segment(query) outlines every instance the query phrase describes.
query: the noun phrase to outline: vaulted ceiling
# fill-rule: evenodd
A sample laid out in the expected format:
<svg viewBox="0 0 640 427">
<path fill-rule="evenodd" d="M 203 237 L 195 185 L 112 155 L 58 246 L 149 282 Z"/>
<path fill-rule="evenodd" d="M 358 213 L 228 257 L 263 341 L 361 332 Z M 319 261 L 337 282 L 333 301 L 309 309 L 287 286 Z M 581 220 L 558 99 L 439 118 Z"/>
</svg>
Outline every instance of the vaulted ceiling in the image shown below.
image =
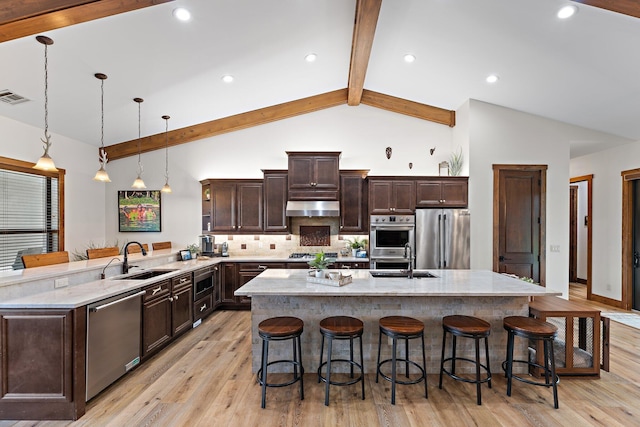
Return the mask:
<svg viewBox="0 0 640 427">
<path fill-rule="evenodd" d="M 44 3 L 7 0 L 0 7 L 0 57 L 5 66 L 0 69 L 0 86 L 32 101 L 14 105 L 0 104 L 0 114 L 41 128 L 43 124 L 43 48 L 32 35 L 44 33 L 56 41 L 49 49 L 49 115 L 50 131 L 100 146 L 100 82 L 93 74 L 105 72 L 105 140 L 111 160 L 137 153 L 138 112 L 134 97 L 142 97 L 142 144 L 145 151 L 164 147 L 164 114 L 170 114 L 170 145 L 178 144 L 342 104 L 366 104 L 451 126 L 455 125 L 454 111 L 469 97 L 632 139 L 640 139 L 640 85 L 639 81 L 640 5 L 635 1 L 582 0 L 577 15 L 563 22 L 554 15 L 567 0 L 322 0 L 301 2 L 297 0 L 52 0 Z M 177 22 L 171 12 L 178 6 L 189 8 L 193 16 L 190 22 Z M 501 77 L 493 86 L 483 79 L 493 72 Z M 304 62 L 304 56 L 311 51 L 319 56 L 315 63 Z M 406 64 L 402 58 L 407 52 L 416 56 L 416 62 Z M 233 83 L 224 83 L 220 78 L 228 73 L 236 78 Z M 587 150 L 577 144 L 573 151 Z"/>
</svg>

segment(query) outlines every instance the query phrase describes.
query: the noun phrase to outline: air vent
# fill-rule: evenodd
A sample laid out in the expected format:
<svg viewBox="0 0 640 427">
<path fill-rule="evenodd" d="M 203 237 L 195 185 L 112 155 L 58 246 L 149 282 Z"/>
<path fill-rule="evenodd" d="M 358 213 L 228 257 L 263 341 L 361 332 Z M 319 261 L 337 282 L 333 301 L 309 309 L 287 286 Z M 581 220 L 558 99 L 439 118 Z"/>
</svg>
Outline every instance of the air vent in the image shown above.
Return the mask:
<svg viewBox="0 0 640 427">
<path fill-rule="evenodd" d="M 24 102 L 28 101 L 30 100 L 26 98 L 9 90 L 4 89 L 6 90 L 0 90 L 0 101 L 7 104 L 14 105 Z"/>
</svg>

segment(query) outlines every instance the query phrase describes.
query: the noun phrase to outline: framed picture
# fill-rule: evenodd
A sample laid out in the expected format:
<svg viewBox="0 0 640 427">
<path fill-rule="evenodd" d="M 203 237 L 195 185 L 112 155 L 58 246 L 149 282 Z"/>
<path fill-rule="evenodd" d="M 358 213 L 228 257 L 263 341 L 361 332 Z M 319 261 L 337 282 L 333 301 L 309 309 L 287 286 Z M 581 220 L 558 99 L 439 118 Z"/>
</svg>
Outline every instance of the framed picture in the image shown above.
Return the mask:
<svg viewBox="0 0 640 427">
<path fill-rule="evenodd" d="M 161 232 L 161 190 L 126 190 L 124 191 L 118 191 L 119 232 Z"/>
</svg>

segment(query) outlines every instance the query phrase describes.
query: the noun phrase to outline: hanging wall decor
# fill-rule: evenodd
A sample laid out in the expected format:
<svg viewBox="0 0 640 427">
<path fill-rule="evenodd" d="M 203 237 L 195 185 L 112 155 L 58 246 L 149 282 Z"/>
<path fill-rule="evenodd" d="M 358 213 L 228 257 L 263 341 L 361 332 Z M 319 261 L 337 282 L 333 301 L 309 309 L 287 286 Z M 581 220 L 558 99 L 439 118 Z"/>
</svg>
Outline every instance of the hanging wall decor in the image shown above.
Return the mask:
<svg viewBox="0 0 640 427">
<path fill-rule="evenodd" d="M 391 147 L 387 147 L 386 150 L 386 155 L 387 159 L 390 159 L 392 154 L 392 149 Z"/>
<path fill-rule="evenodd" d="M 436 149 L 436 147 L 434 147 L 429 150 L 430 152 L 430 154 L 432 157 Z"/>
<path fill-rule="evenodd" d="M 411 168 L 412 170 L 413 164 L 411 161 L 408 165 L 410 170 Z"/>
</svg>

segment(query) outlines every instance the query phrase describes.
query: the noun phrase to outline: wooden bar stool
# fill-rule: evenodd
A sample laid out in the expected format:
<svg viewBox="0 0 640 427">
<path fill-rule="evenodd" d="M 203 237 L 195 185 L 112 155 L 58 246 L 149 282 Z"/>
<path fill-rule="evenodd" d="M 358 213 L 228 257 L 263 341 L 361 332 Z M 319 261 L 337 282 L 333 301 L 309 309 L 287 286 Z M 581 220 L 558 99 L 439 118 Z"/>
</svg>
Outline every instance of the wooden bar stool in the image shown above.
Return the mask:
<svg viewBox="0 0 640 427">
<path fill-rule="evenodd" d="M 511 397 L 511 387 L 513 378 L 525 383 L 547 387 L 552 387 L 554 400 L 554 408 L 558 410 L 559 404 L 558 405 L 557 384 L 559 381 L 555 371 L 555 362 L 553 346 L 553 342 L 557 334 L 557 327 L 547 322 L 532 317 L 516 316 L 512 316 L 503 318 L 503 325 L 508 334 L 507 349 L 506 360 L 501 364 L 507 378 L 507 395 Z M 514 360 L 513 357 L 515 335 L 528 340 L 538 341 L 542 340 L 544 344 L 544 366 L 528 360 Z M 544 382 L 535 381 L 512 374 L 513 363 L 524 363 L 531 367 L 536 367 L 543 370 L 545 378 Z"/>
<path fill-rule="evenodd" d="M 325 406 L 329 406 L 329 393 L 330 385 L 346 386 L 361 382 L 362 386 L 362 399 L 365 400 L 362 338 L 364 327 L 363 322 L 359 319 L 347 316 L 335 316 L 322 319 L 320 323 L 320 331 L 322 338 L 320 361 L 318 371 L 318 382 L 323 381 L 326 383 L 325 390 Z M 350 364 L 350 380 L 344 381 L 339 381 L 331 380 L 331 368 L 333 362 L 345 362 Z M 350 351 L 350 355 L 349 359 L 336 359 L 332 358 L 332 345 L 334 339 L 339 340 L 349 340 Z M 360 349 L 360 363 L 354 362 L 353 340 L 359 337 Z M 327 362 L 323 362 L 323 358 L 325 338 L 328 338 Z M 354 365 L 360 369 L 360 375 L 354 378 Z M 322 375 L 321 369 L 326 365 L 326 377 Z"/>
<path fill-rule="evenodd" d="M 475 317 L 459 315 L 445 316 L 442 321 L 443 331 L 442 351 L 440 369 L 439 384 L 439 388 L 442 389 L 443 372 L 455 380 L 469 383 L 476 384 L 477 400 L 477 404 L 481 406 L 481 384 L 486 382 L 491 389 L 491 374 L 489 358 L 488 342 L 488 338 L 491 328 L 489 323 L 481 319 Z M 456 341 L 457 337 L 473 338 L 475 342 L 475 360 L 463 357 L 456 357 Z M 475 379 L 470 379 L 458 376 L 455 372 L 456 366 L 456 361 L 465 361 L 475 363 L 476 371 Z M 451 357 L 445 359 L 445 349 L 447 333 L 452 334 L 452 352 Z M 485 355 L 486 365 L 480 364 L 480 339 L 484 338 L 485 346 Z M 445 370 L 444 363 L 451 361 L 451 371 Z M 485 370 L 486 374 L 486 378 L 481 378 L 481 368 Z"/>
<path fill-rule="evenodd" d="M 275 317 L 264 320 L 258 324 L 258 329 L 259 335 L 262 340 L 262 354 L 261 367 L 257 374 L 258 383 L 262 386 L 262 396 L 261 407 L 265 409 L 266 399 L 266 387 L 283 387 L 293 384 L 298 381 L 300 382 L 300 399 L 304 400 L 303 378 L 304 370 L 302 364 L 301 341 L 300 337 L 303 331 L 304 322 L 296 317 Z M 268 362 L 268 349 L 270 341 L 282 341 L 285 340 L 292 340 L 293 344 L 293 360 L 277 360 Z M 267 374 L 268 366 L 279 363 L 289 363 L 293 365 L 293 377 L 290 381 L 281 383 L 267 383 Z M 298 375 L 298 368 L 301 370 Z"/>
<path fill-rule="evenodd" d="M 424 324 L 414 318 L 401 316 L 390 316 L 379 319 L 379 330 L 380 328 L 377 363 L 376 382 L 377 384 L 379 375 L 392 383 L 392 390 L 391 403 L 395 406 L 395 397 L 396 383 L 405 385 L 418 383 L 424 380 L 425 386 L 425 398 L 428 398 L 426 371 L 426 359 L 424 345 Z M 415 362 L 409 359 L 409 339 L 421 338 L 421 342 L 423 363 L 422 366 Z M 418 378 L 405 380 L 398 380 L 396 374 L 396 366 L 397 362 L 405 362 L 406 377 L 410 378 L 409 364 L 419 369 L 421 375 Z M 382 334 L 392 338 L 392 358 L 380 361 Z M 397 339 L 405 339 L 405 358 L 397 358 Z M 392 372 L 390 377 L 381 372 L 381 366 L 389 362 L 392 364 Z"/>
</svg>

